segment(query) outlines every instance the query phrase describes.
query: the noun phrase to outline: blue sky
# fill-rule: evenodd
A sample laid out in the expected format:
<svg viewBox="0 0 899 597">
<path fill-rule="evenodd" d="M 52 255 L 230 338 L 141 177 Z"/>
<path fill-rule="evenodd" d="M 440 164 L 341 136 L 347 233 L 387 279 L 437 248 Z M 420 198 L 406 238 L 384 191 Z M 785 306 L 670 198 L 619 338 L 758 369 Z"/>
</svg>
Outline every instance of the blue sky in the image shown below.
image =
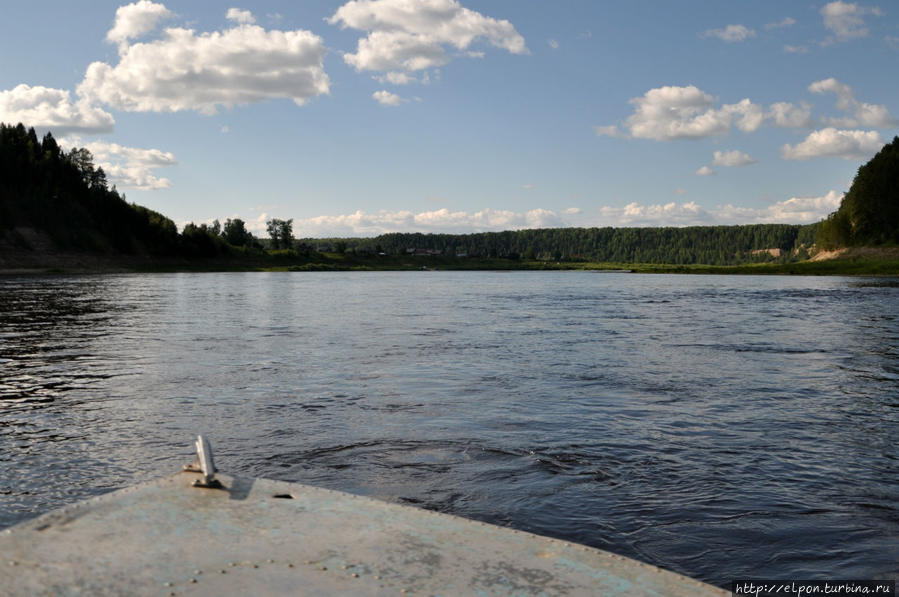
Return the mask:
<svg viewBox="0 0 899 597">
<path fill-rule="evenodd" d="M 899 9 L 891 2 L 759 1 L 444 0 L 262 1 L 240 3 L 186 0 L 124 2 L 43 0 L 4 6 L 7 27 L 0 41 L 0 121 L 49 130 L 67 146 L 87 146 L 128 199 L 164 213 L 179 224 L 240 217 L 260 236 L 268 218 L 293 218 L 296 236 L 367 236 L 390 231 L 459 232 L 564 226 L 641 226 L 816 221 L 835 209 L 858 168 L 899 130 Z"/>
</svg>

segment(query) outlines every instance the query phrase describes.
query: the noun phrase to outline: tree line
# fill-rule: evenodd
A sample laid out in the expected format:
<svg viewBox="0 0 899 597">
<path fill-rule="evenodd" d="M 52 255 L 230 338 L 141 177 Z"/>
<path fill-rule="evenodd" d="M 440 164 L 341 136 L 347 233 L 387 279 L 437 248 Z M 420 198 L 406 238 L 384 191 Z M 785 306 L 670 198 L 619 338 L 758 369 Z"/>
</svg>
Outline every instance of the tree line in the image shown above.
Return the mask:
<svg viewBox="0 0 899 597">
<path fill-rule="evenodd" d="M 170 219 L 152 210 L 127 202 L 114 186 L 110 188 L 103 168 L 95 165 L 91 154 L 86 148 L 74 148 L 67 152 L 61 149 L 50 132 L 38 139 L 33 128 L 26 129 L 21 123 L 16 126 L 0 124 L 0 233 L 14 244 L 28 245 L 15 231 L 19 227 L 34 228 L 44 231 L 59 248 L 102 252 L 172 254 L 180 250 L 180 240 L 176 226 Z"/>
<path fill-rule="evenodd" d="M 844 197 L 838 210 L 832 214 L 820 225 L 816 241 L 822 248 L 831 249 L 840 247 L 891 244 L 899 244 L 899 136 L 895 136 L 891 143 L 887 144 L 868 162 L 859 168 L 850 188 Z"/>
<path fill-rule="evenodd" d="M 24 227 L 44 231 L 59 249 L 105 253 L 146 254 L 158 256 L 215 258 L 250 252 L 263 253 L 267 245 L 248 230 L 244 221 L 238 218 L 228 219 L 222 224 L 217 220 L 210 224 L 187 224 L 180 235 L 173 221 L 157 212 L 127 201 L 125 195 L 109 184 L 103 168 L 96 165 L 89 149 L 76 147 L 64 152 L 50 132 L 39 139 L 34 129 L 20 124 L 13 126 L 0 123 L 0 239 L 24 249 L 30 248 L 26 239 L 16 231 Z M 269 246 L 278 249 L 291 249 L 295 245 L 291 220 L 272 219 L 268 222 Z"/>
<path fill-rule="evenodd" d="M 625 263 L 730 265 L 772 260 L 791 261 L 804 259 L 813 245 L 826 248 L 855 245 L 899 243 L 899 136 L 886 146 L 870 161 L 861 167 L 839 209 L 822 222 L 809 225 L 772 224 L 641 228 L 563 228 L 458 234 L 389 233 L 372 238 L 295 239 L 292 220 L 271 219 L 267 223 L 268 239 L 257 239 L 239 218 L 200 224 L 188 223 L 180 234 L 172 220 L 152 210 L 127 201 L 108 181 L 103 168 L 96 165 L 90 152 L 84 148 L 61 149 L 50 132 L 39 139 L 34 130 L 21 124 L 15 126 L 0 124 L 0 239 L 27 248 L 28 242 L 15 231 L 25 226 L 45 231 L 59 248 L 114 253 L 211 258 L 271 251 L 312 255 L 315 246 L 328 251 L 399 255 L 420 252 L 444 256 L 566 261 L 591 261 Z"/>
<path fill-rule="evenodd" d="M 303 239 L 306 243 L 316 246 L 336 247 L 342 246 L 351 251 L 399 255 L 418 250 L 452 256 L 565 261 L 589 261 L 627 263 L 708 264 L 714 265 L 737 264 L 778 259 L 784 260 L 806 258 L 815 237 L 816 225 L 758 224 L 757 225 L 642 228 L 561 228 L 463 234 L 390 233 L 367 239 Z"/>
</svg>

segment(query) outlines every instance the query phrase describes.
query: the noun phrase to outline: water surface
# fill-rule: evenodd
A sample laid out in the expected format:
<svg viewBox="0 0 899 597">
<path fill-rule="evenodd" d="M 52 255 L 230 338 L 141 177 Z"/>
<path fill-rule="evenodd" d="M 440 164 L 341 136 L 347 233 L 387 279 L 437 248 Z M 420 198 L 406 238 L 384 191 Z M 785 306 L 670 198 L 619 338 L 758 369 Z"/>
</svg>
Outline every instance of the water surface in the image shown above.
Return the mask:
<svg viewBox="0 0 899 597">
<path fill-rule="evenodd" d="M 879 279 L 632 275 L 579 272 L 249 273 L 0 278 L 0 526 L 9 525 L 70 502 L 170 473 L 192 458 L 189 445 L 197 432 L 210 435 L 219 466 L 229 472 L 296 481 L 387 499 L 589 544 L 723 585 L 733 578 L 895 578 L 899 573 L 899 281 Z"/>
</svg>

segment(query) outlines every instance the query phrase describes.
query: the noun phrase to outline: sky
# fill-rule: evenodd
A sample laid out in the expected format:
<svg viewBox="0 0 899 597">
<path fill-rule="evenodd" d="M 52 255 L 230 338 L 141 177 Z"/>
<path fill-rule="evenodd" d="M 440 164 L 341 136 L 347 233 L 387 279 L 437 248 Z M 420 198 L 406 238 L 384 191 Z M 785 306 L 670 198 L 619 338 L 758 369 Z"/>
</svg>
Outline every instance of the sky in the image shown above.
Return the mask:
<svg viewBox="0 0 899 597">
<path fill-rule="evenodd" d="M 899 8 L 895 2 L 678 0 L 229 0 L 105 1 L 37 0 L 4 4 L 4 35 L 0 37 L 0 122 L 33 126 L 41 135 L 50 130 L 64 148 L 87 147 L 127 199 L 165 214 L 179 225 L 240 218 L 260 237 L 271 218 L 293 219 L 296 237 L 371 236 L 387 232 L 472 232 L 571 226 L 667 226 L 815 222 L 835 210 L 860 166 L 899 133 Z"/>
</svg>

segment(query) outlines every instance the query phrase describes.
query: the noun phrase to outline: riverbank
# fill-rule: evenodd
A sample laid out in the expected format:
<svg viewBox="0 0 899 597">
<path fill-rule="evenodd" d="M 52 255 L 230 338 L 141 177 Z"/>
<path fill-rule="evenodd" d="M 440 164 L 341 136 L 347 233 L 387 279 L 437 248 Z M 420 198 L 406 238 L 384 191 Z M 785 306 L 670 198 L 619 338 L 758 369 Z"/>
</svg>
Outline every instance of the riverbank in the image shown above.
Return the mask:
<svg viewBox="0 0 899 597">
<path fill-rule="evenodd" d="M 577 270 L 614 271 L 634 273 L 667 273 L 753 275 L 860 275 L 899 276 L 899 247 L 881 248 L 860 247 L 832 253 L 826 258 L 795 262 L 774 262 L 721 266 L 696 264 L 640 264 L 584 261 L 548 261 L 515 259 L 426 256 L 396 256 L 329 253 L 300 254 L 282 251 L 276 254 L 255 253 L 214 259 L 171 259 L 139 255 L 108 255 L 84 253 L 38 252 L 3 252 L 0 256 L 0 275 L 10 275 L 58 273 L 73 274 L 122 273 L 139 272 L 152 273 L 181 272 L 264 271 L 302 272 L 309 271 L 389 271 L 444 270 L 467 271 L 489 270 L 508 271 L 522 270 L 533 271 Z"/>
</svg>

